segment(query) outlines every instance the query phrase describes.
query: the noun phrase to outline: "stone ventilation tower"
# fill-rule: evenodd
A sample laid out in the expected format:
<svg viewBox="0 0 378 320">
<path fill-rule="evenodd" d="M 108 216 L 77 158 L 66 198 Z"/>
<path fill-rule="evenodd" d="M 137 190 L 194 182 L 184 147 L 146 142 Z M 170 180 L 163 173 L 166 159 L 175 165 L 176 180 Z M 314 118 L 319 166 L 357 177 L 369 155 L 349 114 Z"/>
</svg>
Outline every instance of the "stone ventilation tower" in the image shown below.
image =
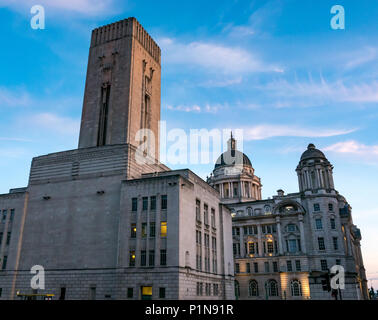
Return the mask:
<svg viewBox="0 0 378 320">
<path fill-rule="evenodd" d="M 314 144 L 309 144 L 306 151 L 302 155 L 299 163 L 296 169 L 298 177 L 299 187 L 300 192 L 309 193 L 335 193 L 334 187 L 333 174 L 333 167 L 322 152 L 316 148 Z"/>
<path fill-rule="evenodd" d="M 150 129 L 154 136 L 154 151 L 152 155 L 159 160 L 159 132 L 158 125 L 160 118 L 161 76 L 161 52 L 158 46 L 135 18 L 128 18 L 93 30 L 91 40 L 80 132 L 79 143 L 79 148 L 100 147 L 105 145 L 128 144 L 138 146 L 142 142 L 135 138 L 139 129 Z"/>
</svg>

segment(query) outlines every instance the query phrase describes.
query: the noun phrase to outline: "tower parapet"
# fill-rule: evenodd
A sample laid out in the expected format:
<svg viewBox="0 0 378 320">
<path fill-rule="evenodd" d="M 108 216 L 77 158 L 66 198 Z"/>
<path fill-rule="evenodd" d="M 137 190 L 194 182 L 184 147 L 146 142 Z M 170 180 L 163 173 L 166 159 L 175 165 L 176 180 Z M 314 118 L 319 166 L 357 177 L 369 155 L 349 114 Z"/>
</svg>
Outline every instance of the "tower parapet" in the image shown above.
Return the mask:
<svg viewBox="0 0 378 320">
<path fill-rule="evenodd" d="M 126 19 L 113 23 L 97 28 L 92 31 L 91 44 L 91 48 L 112 41 L 130 36 L 135 37 L 148 53 L 153 57 L 155 61 L 159 64 L 161 63 L 161 50 L 157 44 L 138 21 L 132 17 L 127 19 Z"/>
</svg>

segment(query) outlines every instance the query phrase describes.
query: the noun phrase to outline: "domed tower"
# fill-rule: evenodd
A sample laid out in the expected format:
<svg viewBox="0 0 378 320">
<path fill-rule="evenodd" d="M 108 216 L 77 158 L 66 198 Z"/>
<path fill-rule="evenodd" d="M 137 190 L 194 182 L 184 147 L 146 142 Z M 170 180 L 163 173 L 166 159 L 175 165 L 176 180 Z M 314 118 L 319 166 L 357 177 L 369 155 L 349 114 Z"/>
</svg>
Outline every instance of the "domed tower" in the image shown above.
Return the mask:
<svg viewBox="0 0 378 320">
<path fill-rule="evenodd" d="M 261 179 L 254 175 L 254 169 L 249 158 L 243 153 L 237 150 L 237 144 L 231 133 L 231 137 L 228 141 L 228 148 L 226 152 L 222 153 L 220 157 L 216 161 L 214 169 L 207 182 L 217 190 L 221 194 L 222 202 L 228 204 L 246 201 L 261 200 Z"/>
<path fill-rule="evenodd" d="M 332 165 L 325 156 L 324 153 L 317 149 L 316 149 L 315 145 L 311 143 L 308 146 L 306 151 L 302 155 L 299 163 L 296 170 L 298 176 L 299 188 L 300 192 L 311 193 L 331 193 L 335 192 L 334 188 L 333 173 L 333 167 Z"/>
</svg>

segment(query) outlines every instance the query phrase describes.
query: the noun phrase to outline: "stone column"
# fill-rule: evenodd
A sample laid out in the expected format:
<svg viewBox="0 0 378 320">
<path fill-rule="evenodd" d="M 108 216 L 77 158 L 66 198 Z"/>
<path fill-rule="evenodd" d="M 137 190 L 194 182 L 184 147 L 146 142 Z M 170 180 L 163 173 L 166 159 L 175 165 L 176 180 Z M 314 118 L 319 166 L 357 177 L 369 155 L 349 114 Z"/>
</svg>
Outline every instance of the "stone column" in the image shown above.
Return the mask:
<svg viewBox="0 0 378 320">
<path fill-rule="evenodd" d="M 283 255 L 283 248 L 282 241 L 281 226 L 280 217 L 276 217 L 277 229 L 278 242 L 279 252 L 280 255 Z"/>
<path fill-rule="evenodd" d="M 223 198 L 224 198 L 224 192 L 223 183 L 220 183 L 220 189 L 219 187 L 220 193 L 220 197 Z"/>
<path fill-rule="evenodd" d="M 245 257 L 244 239 L 244 231 L 243 227 L 240 227 L 240 240 L 239 238 L 240 246 L 240 257 Z"/>
<path fill-rule="evenodd" d="M 232 182 L 227 183 L 229 184 L 229 198 L 233 198 L 233 197 Z"/>
<path fill-rule="evenodd" d="M 300 214 L 298 216 L 300 232 L 301 240 L 300 238 L 301 245 L 301 249 L 303 253 L 306 253 L 306 247 L 305 240 L 304 229 L 303 216 L 304 215 Z"/>
<path fill-rule="evenodd" d="M 264 256 L 263 246 L 262 241 L 262 233 L 261 224 L 259 224 L 257 225 L 258 231 L 258 242 L 259 252 L 259 256 Z"/>
<path fill-rule="evenodd" d="M 245 196 L 245 192 L 244 183 L 241 179 L 240 184 L 240 198 L 244 198 Z"/>
</svg>

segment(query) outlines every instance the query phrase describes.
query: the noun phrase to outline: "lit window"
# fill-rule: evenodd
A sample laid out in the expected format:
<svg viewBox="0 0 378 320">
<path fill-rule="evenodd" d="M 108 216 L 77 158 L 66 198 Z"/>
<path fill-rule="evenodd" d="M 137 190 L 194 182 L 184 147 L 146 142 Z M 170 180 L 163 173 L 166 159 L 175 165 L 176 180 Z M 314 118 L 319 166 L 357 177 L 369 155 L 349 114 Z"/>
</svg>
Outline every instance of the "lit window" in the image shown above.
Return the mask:
<svg viewBox="0 0 378 320">
<path fill-rule="evenodd" d="M 136 260 L 135 251 L 133 250 L 131 251 L 130 252 L 130 257 L 129 266 L 135 266 L 135 258 Z"/>
<path fill-rule="evenodd" d="M 258 288 L 258 284 L 255 280 L 251 280 L 249 283 L 249 296 L 255 296 L 255 297 L 259 295 Z"/>
<path fill-rule="evenodd" d="M 134 223 L 132 224 L 131 225 L 131 238 L 136 238 L 136 230 L 137 232 L 136 224 Z"/>
<path fill-rule="evenodd" d="M 141 237 L 143 238 L 147 237 L 147 223 L 142 223 L 141 228 Z"/>
<path fill-rule="evenodd" d="M 161 237 L 166 237 L 167 235 L 167 222 L 161 222 Z"/>
<path fill-rule="evenodd" d="M 144 287 L 143 285 L 142 290 L 142 299 L 151 299 L 152 297 L 152 287 Z"/>
<path fill-rule="evenodd" d="M 301 284 L 300 281 L 296 280 L 292 280 L 294 281 L 291 281 L 291 292 L 292 296 L 302 296 Z"/>
</svg>

